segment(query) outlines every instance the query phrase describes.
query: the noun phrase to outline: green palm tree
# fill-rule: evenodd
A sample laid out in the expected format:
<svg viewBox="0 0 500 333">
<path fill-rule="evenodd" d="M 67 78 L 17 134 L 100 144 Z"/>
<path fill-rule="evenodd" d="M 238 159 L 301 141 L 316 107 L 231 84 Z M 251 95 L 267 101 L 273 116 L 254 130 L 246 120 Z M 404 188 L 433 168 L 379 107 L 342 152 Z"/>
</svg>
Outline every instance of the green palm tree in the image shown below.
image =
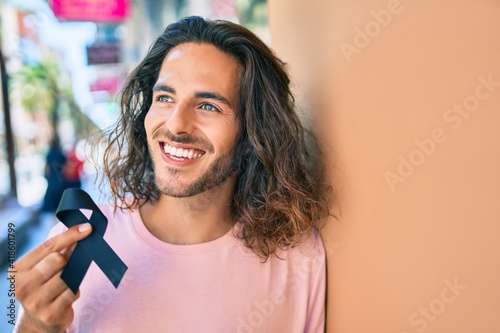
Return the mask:
<svg viewBox="0 0 500 333">
<path fill-rule="evenodd" d="M 60 75 L 58 68 L 54 63 L 46 61 L 33 65 L 24 65 L 14 76 L 14 88 L 19 92 L 23 108 L 28 112 L 33 112 L 38 108 L 45 110 L 49 116 L 54 131 L 56 131 L 59 120 L 59 115 L 58 111 L 61 98 L 61 90 L 58 83 Z"/>
<path fill-rule="evenodd" d="M 62 105 L 68 106 L 70 112 L 69 115 L 72 119 L 77 133 L 85 136 L 98 127 L 86 116 L 82 113 L 74 98 L 70 84 L 67 84 L 56 63 L 46 60 L 34 65 L 25 65 L 14 75 L 14 85 L 21 97 L 21 104 L 27 112 L 33 112 L 40 108 L 46 111 L 52 125 L 53 133 L 57 132 L 61 109 Z"/>
</svg>

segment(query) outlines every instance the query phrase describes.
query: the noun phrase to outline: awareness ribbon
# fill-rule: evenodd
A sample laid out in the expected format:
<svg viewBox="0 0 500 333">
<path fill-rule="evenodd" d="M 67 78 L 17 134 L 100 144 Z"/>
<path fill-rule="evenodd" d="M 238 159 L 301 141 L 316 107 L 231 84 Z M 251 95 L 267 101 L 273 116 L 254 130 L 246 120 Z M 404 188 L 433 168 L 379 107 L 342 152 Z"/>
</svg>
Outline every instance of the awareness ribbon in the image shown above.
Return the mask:
<svg viewBox="0 0 500 333">
<path fill-rule="evenodd" d="M 75 295 L 92 261 L 94 261 L 115 287 L 117 288 L 128 268 L 103 238 L 108 223 L 107 219 L 90 197 L 85 191 L 77 188 L 65 189 L 56 213 L 57 218 L 66 226 L 69 228 L 75 225 L 87 222 L 91 224 L 93 229 L 91 234 L 86 238 L 78 242 L 66 265 L 61 274 L 61 278 Z M 92 210 L 91 218 L 87 218 L 80 209 Z"/>
</svg>

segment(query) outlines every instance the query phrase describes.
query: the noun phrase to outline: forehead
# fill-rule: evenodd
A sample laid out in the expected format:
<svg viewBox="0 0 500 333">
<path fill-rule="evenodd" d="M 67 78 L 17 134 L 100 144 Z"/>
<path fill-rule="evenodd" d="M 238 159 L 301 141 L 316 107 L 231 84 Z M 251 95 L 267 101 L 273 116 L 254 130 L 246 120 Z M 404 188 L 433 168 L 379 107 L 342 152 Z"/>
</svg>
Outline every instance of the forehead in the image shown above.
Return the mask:
<svg viewBox="0 0 500 333">
<path fill-rule="evenodd" d="M 177 46 L 170 50 L 165 57 L 162 63 L 158 78 L 158 83 L 171 85 L 189 88 L 196 89 L 215 89 L 222 93 L 226 93 L 234 96 L 240 80 L 241 67 L 235 58 L 210 44 L 185 43 Z"/>
</svg>

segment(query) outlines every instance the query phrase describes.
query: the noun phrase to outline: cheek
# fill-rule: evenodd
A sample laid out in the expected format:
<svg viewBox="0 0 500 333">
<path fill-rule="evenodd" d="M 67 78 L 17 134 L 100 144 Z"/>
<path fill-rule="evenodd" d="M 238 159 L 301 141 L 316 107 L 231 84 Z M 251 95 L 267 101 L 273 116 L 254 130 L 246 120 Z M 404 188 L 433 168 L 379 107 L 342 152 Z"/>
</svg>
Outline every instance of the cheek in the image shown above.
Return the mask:
<svg viewBox="0 0 500 333">
<path fill-rule="evenodd" d="M 224 150 L 229 150 L 236 144 L 238 137 L 239 131 L 237 126 L 231 126 L 221 129 L 212 135 L 215 135 L 213 136 L 212 136 L 215 144 L 216 141 L 220 147 L 224 147 Z"/>
</svg>

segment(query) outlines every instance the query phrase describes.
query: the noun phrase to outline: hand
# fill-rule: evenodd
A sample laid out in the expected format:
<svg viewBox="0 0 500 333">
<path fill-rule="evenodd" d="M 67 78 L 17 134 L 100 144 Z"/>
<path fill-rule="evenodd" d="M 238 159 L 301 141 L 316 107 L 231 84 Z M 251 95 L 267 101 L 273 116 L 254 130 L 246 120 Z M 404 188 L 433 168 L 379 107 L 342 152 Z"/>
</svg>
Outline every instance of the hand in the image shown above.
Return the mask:
<svg viewBox="0 0 500 333">
<path fill-rule="evenodd" d="M 78 299 L 80 291 L 75 296 L 60 277 L 62 270 L 65 266 L 77 242 L 90 235 L 92 226 L 88 223 L 75 226 L 60 234 L 48 240 L 18 260 L 15 265 L 16 272 L 16 297 L 23 306 L 25 314 L 21 319 L 18 332 L 63 332 L 73 321 L 74 315 L 72 304 Z"/>
</svg>

